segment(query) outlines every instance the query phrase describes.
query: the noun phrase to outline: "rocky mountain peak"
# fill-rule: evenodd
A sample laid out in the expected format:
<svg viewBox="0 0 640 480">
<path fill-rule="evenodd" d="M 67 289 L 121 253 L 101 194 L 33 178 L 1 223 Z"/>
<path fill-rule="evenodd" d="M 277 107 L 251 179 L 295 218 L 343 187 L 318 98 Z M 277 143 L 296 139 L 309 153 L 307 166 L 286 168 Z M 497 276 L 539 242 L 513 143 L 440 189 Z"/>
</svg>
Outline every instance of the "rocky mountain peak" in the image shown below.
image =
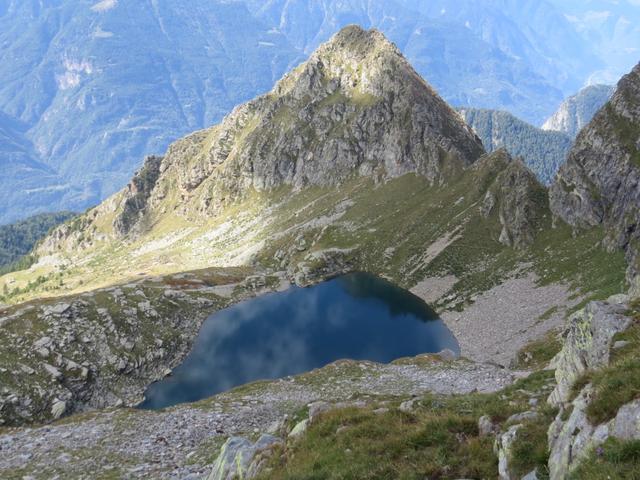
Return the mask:
<svg viewBox="0 0 640 480">
<path fill-rule="evenodd" d="M 611 97 L 615 91 L 615 87 L 610 85 L 591 85 L 586 87 L 576 94 L 568 98 L 562 103 L 557 111 L 542 125 L 542 130 L 563 132 L 573 139 L 575 139 L 580 131 L 589 123 L 598 111 Z"/>
<path fill-rule="evenodd" d="M 149 188 L 129 188 L 120 193 L 121 207 L 113 225 L 118 235 L 126 235 L 152 223 L 142 217 L 157 217 L 169 210 L 194 219 L 215 215 L 224 207 L 244 197 L 248 192 L 270 190 L 284 185 L 299 189 L 310 185 L 335 186 L 355 176 L 372 176 L 379 179 L 396 177 L 412 172 L 425 176 L 432 183 L 446 181 L 448 171 L 471 165 L 484 151 L 481 142 L 460 116 L 441 99 L 414 70 L 393 44 L 377 31 L 349 25 L 320 47 L 309 59 L 279 81 L 271 92 L 236 108 L 219 125 L 193 134 L 173 144 L 159 164 L 154 165 L 153 183 L 134 179 L 132 186 L 142 182 Z"/>
<path fill-rule="evenodd" d="M 320 46 L 305 63 L 283 78 L 274 89 L 276 94 L 284 95 L 293 91 L 309 92 L 325 86 L 323 80 L 330 80 L 333 87 L 342 87 L 347 95 L 355 91 L 380 96 L 389 88 L 396 86 L 400 82 L 405 81 L 408 73 L 420 78 L 393 43 L 377 30 L 366 30 L 356 25 L 350 25 L 341 30 L 328 41 Z M 386 75 L 392 71 L 399 75 L 395 80 Z"/>
<path fill-rule="evenodd" d="M 566 163 L 561 169 L 550 191 L 551 205 L 554 214 L 576 228 L 603 225 L 608 233 L 608 246 L 612 248 L 618 247 L 625 248 L 630 265 L 629 276 L 634 277 L 640 270 L 638 264 L 638 252 L 640 245 L 640 232 L 638 225 L 640 214 L 640 64 L 621 80 L 611 100 L 601 109 L 590 123 L 579 135 Z"/>
</svg>

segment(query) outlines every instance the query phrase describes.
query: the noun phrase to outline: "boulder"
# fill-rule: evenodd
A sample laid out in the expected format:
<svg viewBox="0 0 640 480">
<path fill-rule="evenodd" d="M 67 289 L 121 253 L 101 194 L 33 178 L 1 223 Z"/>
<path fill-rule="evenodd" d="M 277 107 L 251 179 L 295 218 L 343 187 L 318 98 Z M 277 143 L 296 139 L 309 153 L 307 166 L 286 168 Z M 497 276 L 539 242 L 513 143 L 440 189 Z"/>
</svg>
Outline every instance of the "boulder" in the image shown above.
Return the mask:
<svg viewBox="0 0 640 480">
<path fill-rule="evenodd" d="M 612 434 L 613 436 L 622 440 L 640 440 L 640 400 L 636 400 L 623 406 L 619 409 L 613 424 Z"/>
<path fill-rule="evenodd" d="M 497 437 L 494 445 L 494 449 L 499 461 L 499 476 L 500 480 L 515 480 L 511 474 L 509 465 L 512 455 L 512 446 L 517 437 L 517 434 L 522 425 L 518 424 L 512 426 L 504 433 Z"/>
<path fill-rule="evenodd" d="M 528 411 L 526 412 L 519 413 L 511 416 L 507 419 L 507 423 L 519 423 L 525 421 L 534 420 L 540 415 L 536 412 L 532 411 Z"/>
<path fill-rule="evenodd" d="M 596 369 L 608 365 L 613 336 L 627 329 L 632 321 L 629 317 L 625 316 L 626 308 L 625 304 L 611 304 L 603 302 L 590 302 L 585 308 L 573 314 L 569 320 L 569 326 L 564 334 L 565 338 L 563 348 L 552 361 L 552 365 L 556 368 L 555 374 L 557 385 L 547 401 L 554 405 L 560 405 L 569 399 L 572 387 L 576 380 L 585 372 L 590 369 Z"/>
<path fill-rule="evenodd" d="M 408 400 L 401 403 L 399 407 L 399 410 L 403 412 L 408 413 L 414 410 L 417 400 L 415 399 L 411 399 L 413 400 Z"/>
<path fill-rule="evenodd" d="M 266 460 L 271 454 L 275 446 L 283 444 L 280 439 L 271 435 L 264 434 L 254 443 L 242 437 L 230 437 L 221 449 L 220 453 L 207 480 L 242 480 L 254 478 L 258 475 L 263 467 Z"/>
<path fill-rule="evenodd" d="M 53 306 L 46 307 L 45 310 L 45 315 L 61 315 L 67 312 L 71 307 L 71 305 L 66 303 L 60 303 Z"/>
<path fill-rule="evenodd" d="M 483 437 L 495 434 L 496 430 L 496 425 L 492 421 L 490 416 L 484 414 L 478 421 L 478 426 L 479 436 Z"/>
<path fill-rule="evenodd" d="M 50 364 L 44 363 L 43 366 L 46 372 L 50 374 L 53 378 L 57 380 L 62 379 L 63 375 L 60 371 L 60 370 Z"/>
<path fill-rule="evenodd" d="M 297 439 L 301 437 L 306 431 L 310 422 L 310 420 L 309 419 L 305 419 L 296 424 L 295 426 L 289 434 L 289 438 L 293 439 Z"/>
<path fill-rule="evenodd" d="M 51 414 L 53 418 L 54 419 L 58 419 L 63 416 L 66 411 L 67 407 L 67 405 L 65 401 L 58 400 L 56 399 L 53 404 L 51 410 Z"/>
</svg>

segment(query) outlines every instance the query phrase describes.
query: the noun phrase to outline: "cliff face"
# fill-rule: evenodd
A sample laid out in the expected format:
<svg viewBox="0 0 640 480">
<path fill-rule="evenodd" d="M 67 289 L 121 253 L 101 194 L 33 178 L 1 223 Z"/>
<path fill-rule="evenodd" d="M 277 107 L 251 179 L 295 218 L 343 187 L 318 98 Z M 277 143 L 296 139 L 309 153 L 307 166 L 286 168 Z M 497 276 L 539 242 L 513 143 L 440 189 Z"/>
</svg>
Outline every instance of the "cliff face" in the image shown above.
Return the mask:
<svg viewBox="0 0 640 480">
<path fill-rule="evenodd" d="M 396 177 L 413 171 L 435 183 L 445 178 L 448 169 L 469 165 L 483 153 L 481 142 L 464 122 L 419 76 L 396 49 L 382 34 L 353 26 L 345 28 L 315 52 L 308 61 L 283 78 L 270 93 L 238 107 L 219 125 L 189 136 L 173 144 L 158 167 L 159 175 L 141 203 L 139 189 L 129 187 L 123 194 L 124 206 L 115 221 L 118 233 L 127 234 L 146 213 L 152 215 L 162 208 L 177 209 L 185 214 L 214 215 L 224 206 L 245 196 L 248 191 L 274 189 L 283 185 L 299 188 L 310 185 L 336 185 L 354 176 Z"/>
<path fill-rule="evenodd" d="M 483 164 L 490 163 L 497 167 L 495 179 L 487 190 L 480 208 L 481 215 L 486 218 L 493 214 L 497 214 L 501 228 L 499 242 L 507 246 L 518 248 L 523 248 L 533 243 L 537 232 L 542 226 L 544 213 L 548 208 L 548 202 L 546 190 L 539 182 L 531 170 L 519 159 L 512 159 L 505 150 L 500 150 L 488 156 L 484 157 L 474 167 L 483 168 Z"/>
<path fill-rule="evenodd" d="M 542 127 L 543 130 L 562 132 L 575 139 L 580 131 L 587 126 L 597 112 L 611 97 L 615 91 L 615 87 L 608 85 L 592 85 L 583 89 L 575 95 L 570 97 L 562 103 L 558 110 L 546 121 Z"/>
<path fill-rule="evenodd" d="M 578 228 L 603 225 L 608 233 L 607 245 L 611 248 L 619 247 L 625 249 L 630 264 L 629 277 L 638 274 L 637 252 L 640 235 L 638 228 L 640 211 L 640 64 L 619 82 L 617 90 L 609 103 L 602 108 L 587 127 L 580 133 L 566 163 L 561 169 L 550 191 L 551 207 L 554 214 L 573 226 Z"/>
</svg>

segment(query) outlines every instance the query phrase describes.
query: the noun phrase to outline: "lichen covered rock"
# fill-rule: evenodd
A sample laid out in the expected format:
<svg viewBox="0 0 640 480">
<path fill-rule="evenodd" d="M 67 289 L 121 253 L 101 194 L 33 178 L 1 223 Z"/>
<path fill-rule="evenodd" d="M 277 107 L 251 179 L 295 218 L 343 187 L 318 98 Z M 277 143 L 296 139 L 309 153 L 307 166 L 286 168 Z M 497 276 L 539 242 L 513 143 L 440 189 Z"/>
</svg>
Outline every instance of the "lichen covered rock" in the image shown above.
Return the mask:
<svg viewBox="0 0 640 480">
<path fill-rule="evenodd" d="M 565 420 L 562 412 L 560 412 L 548 430 L 548 441 L 550 452 L 548 465 L 550 480 L 563 480 L 571 469 L 575 467 L 578 463 L 588 452 L 590 448 L 603 443 L 606 438 L 606 433 L 602 435 L 602 428 L 599 435 L 594 435 L 597 429 L 590 424 L 586 414 L 586 410 L 593 392 L 592 388 L 589 384 L 581 392 L 568 409 L 569 415 Z"/>
<path fill-rule="evenodd" d="M 254 478 L 258 475 L 264 466 L 265 461 L 276 446 L 282 445 L 282 441 L 275 436 L 264 434 L 254 443 L 242 437 L 230 437 L 223 446 L 210 474 L 207 480 L 242 480 Z"/>
<path fill-rule="evenodd" d="M 512 447 L 516 440 L 518 432 L 523 426 L 520 424 L 511 426 L 505 433 L 497 436 L 494 446 L 494 450 L 499 460 L 498 471 L 500 480 L 515 480 L 513 476 L 511 475 L 509 466 L 512 455 Z"/>
<path fill-rule="evenodd" d="M 573 314 L 569 320 L 569 326 L 564 334 L 565 338 L 563 348 L 553 360 L 552 364 L 555 368 L 557 385 L 549 398 L 549 404 L 560 405 L 569 400 L 571 389 L 576 380 L 587 370 L 599 368 L 608 365 L 611 345 L 614 335 L 627 329 L 631 323 L 631 319 L 625 315 L 627 308 L 625 304 L 614 304 L 603 302 L 590 302 L 585 308 Z"/>
</svg>

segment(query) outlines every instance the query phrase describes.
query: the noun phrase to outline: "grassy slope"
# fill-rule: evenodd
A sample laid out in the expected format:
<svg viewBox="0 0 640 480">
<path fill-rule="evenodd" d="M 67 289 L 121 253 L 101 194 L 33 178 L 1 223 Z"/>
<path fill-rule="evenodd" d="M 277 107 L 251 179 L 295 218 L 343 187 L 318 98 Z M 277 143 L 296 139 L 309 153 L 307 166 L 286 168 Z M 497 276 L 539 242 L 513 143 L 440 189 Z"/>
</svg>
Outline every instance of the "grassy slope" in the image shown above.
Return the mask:
<svg viewBox="0 0 640 480">
<path fill-rule="evenodd" d="M 614 337 L 614 341 L 624 341 L 628 342 L 625 346 L 613 351 L 610 365 L 598 371 L 589 372 L 573 386 L 576 392 L 589 381 L 594 387 L 594 394 L 591 402 L 586 411 L 590 422 L 595 425 L 606 422 L 615 417 L 618 410 L 623 405 L 640 398 L 640 302 L 632 303 L 630 313 L 635 320 L 630 328 Z M 596 480 L 620 479 L 631 480 L 640 480 L 640 440 L 621 441 L 610 437 L 601 447 L 591 451 L 587 457 L 571 475 L 570 480 L 579 480 L 585 478 Z"/>
<path fill-rule="evenodd" d="M 493 439 L 480 436 L 476 419 L 485 414 L 504 431 L 511 425 L 507 420 L 511 414 L 531 410 L 530 399 L 537 398 L 538 418 L 523 421 L 512 448 L 511 471 L 515 478 L 520 478 L 535 469 L 540 479 L 548 478 L 547 432 L 558 411 L 546 405 L 545 399 L 554 383 L 552 370 L 541 370 L 561 347 L 556 336 L 550 336 L 546 341 L 534 342 L 521 353 L 528 353 L 526 366 L 540 369 L 529 377 L 495 394 L 475 394 L 445 397 L 429 395 L 419 399 L 417 408 L 409 413 L 398 411 L 397 404 L 374 404 L 364 409 L 335 410 L 323 415 L 311 425 L 305 437 L 297 442 L 290 442 L 275 455 L 264 479 L 351 479 L 494 478 L 497 473 L 497 459 L 492 451 Z M 615 350 L 610 366 L 598 371 L 588 373 L 575 389 L 589 381 L 595 386 L 594 400 L 586 412 L 594 426 L 612 419 L 621 406 L 640 397 L 638 362 L 640 347 L 640 325 L 636 323 L 614 339 L 629 342 L 625 347 Z M 601 480 L 620 479 L 637 480 L 640 476 L 640 440 L 622 441 L 611 438 L 601 447 L 591 451 L 571 475 L 571 480 L 586 479 Z M 631 313 L 640 319 L 639 304 L 633 304 Z M 382 405 L 388 410 L 377 410 Z"/>
<path fill-rule="evenodd" d="M 481 218 L 480 207 L 485 193 L 503 167 L 497 162 L 485 162 L 476 168 L 454 174 L 447 184 L 431 186 L 424 178 L 411 174 L 382 183 L 357 177 L 338 188 L 309 188 L 295 193 L 286 187 L 270 193 L 250 192 L 242 203 L 227 208 L 219 217 L 193 220 L 170 212 L 153 223 L 145 236 L 131 243 L 98 241 L 43 261 L 26 271 L 13 273 L 0 278 L 0 289 L 7 285 L 4 302 L 17 303 L 32 298 L 81 292 L 147 275 L 168 274 L 213 266 L 232 266 L 257 262 L 260 266 L 277 270 L 306 271 L 318 279 L 328 272 L 327 263 L 336 262 L 342 270 L 365 270 L 388 277 L 408 288 L 425 278 L 454 274 L 458 280 L 451 292 L 458 297 L 458 308 L 462 308 L 473 295 L 488 290 L 518 270 L 535 270 L 543 283 L 570 282 L 579 294 L 601 298 L 624 290 L 624 260 L 621 254 L 604 252 L 598 245 L 604 233 L 595 229 L 574 238 L 569 228 L 563 225 L 551 229 L 551 217 L 543 194 L 536 201 L 540 219 L 538 237 L 534 245 L 524 250 L 509 249 L 498 242 L 501 228 L 496 207 L 488 218 Z"/>
<path fill-rule="evenodd" d="M 481 437 L 478 430 L 478 417 L 488 415 L 497 424 L 504 424 L 510 415 L 527 410 L 530 397 L 541 398 L 551 389 L 552 376 L 551 372 L 540 372 L 495 394 L 475 394 L 455 396 L 439 396 L 429 395 L 419 399 L 411 413 L 398 410 L 399 401 L 377 405 L 373 404 L 364 409 L 349 408 L 327 412 L 311 425 L 306 435 L 298 442 L 293 443 L 278 452 L 270 466 L 272 470 L 261 478 L 306 480 L 315 479 L 413 479 L 434 478 L 495 478 L 497 470 L 497 459 L 493 452 L 493 437 Z M 520 454 L 519 470 L 530 471 L 539 462 L 540 452 L 535 450 Z M 528 439 L 532 442 L 539 441 L 537 429 Z M 544 417 L 551 416 L 553 412 L 547 412 Z"/>
<path fill-rule="evenodd" d="M 541 227 L 534 245 L 522 250 L 509 249 L 498 242 L 501 229 L 497 213 L 482 219 L 478 209 L 497 172 L 490 164 L 485 170 L 460 173 L 448 184 L 431 186 L 421 177 L 410 175 L 379 184 L 369 179 L 354 179 L 338 189 L 312 188 L 295 193 L 286 188 L 267 194 L 251 193 L 244 202 L 226 210 L 220 217 L 198 223 L 170 214 L 153 224 L 148 237 L 130 244 L 99 243 L 70 258 L 71 264 L 42 263 L 31 270 L 4 276 L 23 286 L 5 300 L 16 302 L 44 295 L 62 295 L 96 288 L 150 275 L 169 274 L 216 264 L 228 265 L 251 260 L 268 269 L 280 270 L 288 266 L 306 265 L 312 271 L 324 271 L 323 251 L 339 249 L 338 261 L 347 269 L 368 271 L 389 277 L 407 288 L 425 278 L 454 274 L 458 280 L 452 289 L 460 310 L 474 295 L 497 285 L 516 271 L 538 273 L 540 283 L 568 282 L 581 298 L 602 298 L 624 290 L 624 260 L 621 253 L 608 253 L 599 246 L 604 233 L 596 228 L 575 238 L 564 224 L 552 229 L 545 199 L 540 198 Z M 416 414 L 359 412 L 351 411 L 336 413 L 312 428 L 308 437 L 280 460 L 286 463 L 275 466 L 274 478 L 412 478 L 415 472 L 441 478 L 457 476 L 487 476 L 496 469 L 488 440 L 477 437 L 477 417 L 486 413 L 503 422 L 508 414 L 526 410 L 528 398 L 545 390 L 551 374 L 542 371 L 529 380 L 534 385 L 517 385 L 529 394 L 510 389 L 492 396 L 475 395 L 446 398 L 424 397 Z M 546 452 L 531 447 L 544 441 L 550 414 L 546 411 L 539 421 L 525 424 L 521 445 L 515 444 L 517 470 L 524 473 L 541 464 Z M 542 365 L 553 352 L 547 348 L 530 346 L 531 365 Z M 353 427 L 342 440 L 335 431 L 344 424 Z M 432 244 L 443 243 L 446 247 L 428 252 Z M 385 434 L 371 437 L 383 427 Z"/>
</svg>

